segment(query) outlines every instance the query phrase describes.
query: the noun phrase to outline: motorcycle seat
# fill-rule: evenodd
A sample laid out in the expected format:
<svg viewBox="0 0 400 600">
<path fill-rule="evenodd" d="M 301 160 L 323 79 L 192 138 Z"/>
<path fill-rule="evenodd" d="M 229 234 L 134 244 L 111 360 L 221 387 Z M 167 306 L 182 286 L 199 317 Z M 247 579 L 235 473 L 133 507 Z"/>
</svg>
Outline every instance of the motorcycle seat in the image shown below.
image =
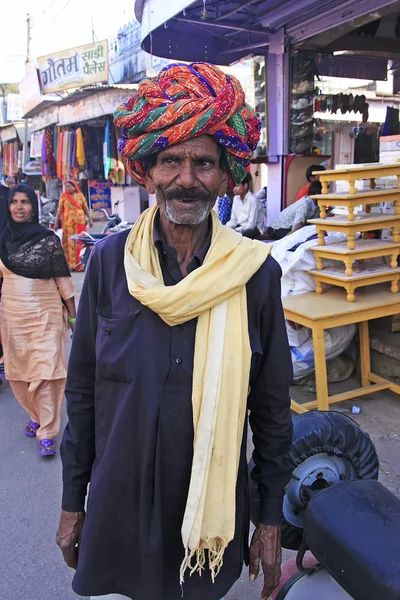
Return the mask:
<svg viewBox="0 0 400 600">
<path fill-rule="evenodd" d="M 378 482 L 373 480 L 357 480 L 339 484 L 324 490 L 312 497 L 306 509 L 303 536 L 303 545 L 299 553 L 299 564 L 306 549 L 310 550 L 320 563 L 343 588 L 356 600 L 400 600 L 400 500 Z"/>
</svg>

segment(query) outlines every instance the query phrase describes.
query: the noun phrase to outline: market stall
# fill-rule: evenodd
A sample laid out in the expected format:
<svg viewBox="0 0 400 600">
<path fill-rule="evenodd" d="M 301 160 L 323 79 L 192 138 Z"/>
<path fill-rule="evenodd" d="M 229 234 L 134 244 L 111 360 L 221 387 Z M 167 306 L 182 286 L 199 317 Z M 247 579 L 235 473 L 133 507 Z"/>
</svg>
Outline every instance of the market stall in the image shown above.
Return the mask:
<svg viewBox="0 0 400 600">
<path fill-rule="evenodd" d="M 36 153 L 40 153 L 42 164 L 42 176 L 47 183 L 53 181 L 64 181 L 70 178 L 77 180 L 82 191 L 86 196 L 93 210 L 105 209 L 110 213 L 117 209 L 122 220 L 133 222 L 143 208 L 137 186 L 133 186 L 117 148 L 118 132 L 113 123 L 113 112 L 118 105 L 128 99 L 136 91 L 136 86 L 127 84 L 119 86 L 86 87 L 81 89 L 53 104 L 51 112 L 46 108 L 47 118 L 40 112 L 33 117 Z"/>
</svg>

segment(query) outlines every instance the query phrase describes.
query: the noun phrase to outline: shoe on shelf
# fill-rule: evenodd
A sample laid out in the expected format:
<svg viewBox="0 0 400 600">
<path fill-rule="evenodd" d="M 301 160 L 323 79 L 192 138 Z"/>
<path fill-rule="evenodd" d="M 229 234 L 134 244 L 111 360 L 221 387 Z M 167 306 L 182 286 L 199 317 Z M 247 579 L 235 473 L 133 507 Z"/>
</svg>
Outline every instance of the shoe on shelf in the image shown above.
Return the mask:
<svg viewBox="0 0 400 600">
<path fill-rule="evenodd" d="M 314 83 L 309 81 L 302 81 L 302 82 L 298 84 L 293 87 L 292 92 L 294 94 L 300 94 L 300 95 L 309 93 L 314 91 Z"/>
<path fill-rule="evenodd" d="M 300 98 L 295 102 L 291 105 L 292 110 L 302 110 L 306 108 L 310 107 L 313 105 L 313 101 L 311 98 L 303 97 L 301 98 Z"/>
<path fill-rule="evenodd" d="M 300 127 L 291 134 L 291 139 L 296 140 L 301 140 L 308 136 L 312 135 L 312 126 L 306 124 L 306 125 Z"/>
<path fill-rule="evenodd" d="M 302 113 L 301 113 L 297 116 L 295 116 L 294 120 L 292 120 L 291 125 L 296 126 L 300 126 L 306 124 L 310 124 L 313 122 L 314 118 L 312 114 L 310 115 Z"/>
<path fill-rule="evenodd" d="M 296 154 L 308 153 L 311 151 L 312 145 L 312 141 L 304 141 L 302 142 L 301 142 L 295 146 L 295 150 Z"/>
</svg>

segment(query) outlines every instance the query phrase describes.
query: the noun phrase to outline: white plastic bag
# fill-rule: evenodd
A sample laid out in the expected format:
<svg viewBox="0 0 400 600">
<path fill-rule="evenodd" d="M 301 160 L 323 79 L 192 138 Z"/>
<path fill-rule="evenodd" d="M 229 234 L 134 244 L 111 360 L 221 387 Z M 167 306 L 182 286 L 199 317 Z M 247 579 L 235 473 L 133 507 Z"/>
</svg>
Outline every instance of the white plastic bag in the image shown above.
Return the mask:
<svg viewBox="0 0 400 600">
<path fill-rule="evenodd" d="M 315 256 L 310 247 L 318 245 L 316 227 L 312 225 L 302 228 L 296 232 L 274 243 L 272 249 L 272 255 L 280 265 L 282 270 L 282 297 L 300 294 L 315 291 L 315 279 L 307 271 L 316 268 Z M 292 358 L 295 381 L 315 372 L 314 360 L 314 354 L 311 329 L 286 321 L 286 327 Z M 356 330 L 355 325 L 348 325 L 329 329 L 324 332 L 326 357 L 327 362 L 339 356 L 350 344 Z M 325 237 L 325 245 L 346 241 L 346 235 L 329 231 Z M 338 262 L 330 260 L 323 260 L 324 267 L 337 266 Z"/>
<path fill-rule="evenodd" d="M 325 330 L 324 335 L 326 358 L 327 362 L 334 359 L 347 349 L 351 342 L 356 332 L 356 324 L 350 324 Z M 292 358 L 294 374 L 294 380 L 300 379 L 314 372 L 315 368 L 313 342 L 311 337 L 297 347 L 293 346 L 290 349 Z"/>
</svg>

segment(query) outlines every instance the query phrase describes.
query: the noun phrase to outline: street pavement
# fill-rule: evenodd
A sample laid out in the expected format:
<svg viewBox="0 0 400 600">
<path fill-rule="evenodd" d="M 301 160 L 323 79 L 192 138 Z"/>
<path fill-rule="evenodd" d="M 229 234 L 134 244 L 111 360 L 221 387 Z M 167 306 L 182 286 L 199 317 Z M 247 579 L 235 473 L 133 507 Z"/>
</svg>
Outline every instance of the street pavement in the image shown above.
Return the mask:
<svg viewBox="0 0 400 600">
<path fill-rule="evenodd" d="M 59 455 L 43 459 L 38 456 L 36 440 L 23 436 L 23 429 L 27 420 L 26 414 L 16 401 L 6 381 L 0 390 L 0 457 L 0 600 L 76 600 L 80 598 L 70 589 L 73 573 L 64 563 L 61 553 L 55 543 L 55 536 L 58 523 L 61 500 L 61 463 Z M 261 580 L 249 585 L 247 570 L 245 568 L 241 578 L 227 596 L 225 600 L 259 600 L 261 591 Z M 75 285 L 79 294 L 83 279 L 83 274 L 74 274 Z M 61 432 L 65 426 L 66 418 L 64 410 Z"/>
<path fill-rule="evenodd" d="M 23 430 L 27 417 L 11 393 L 8 383 L 4 383 L 0 391 L 0 457 L 0 600 L 71 600 L 80 598 L 70 589 L 73 573 L 65 564 L 55 542 L 61 499 L 61 464 L 59 456 L 43 459 L 38 456 L 36 440 L 24 437 Z M 400 439 L 399 435 L 400 405 L 395 395 L 385 391 L 366 397 L 360 401 L 342 403 L 339 409 L 350 413 L 352 403 L 357 402 L 362 412 L 354 417 L 371 436 L 377 448 L 381 461 L 380 480 L 394 493 L 400 497 Z M 259 600 L 262 587 L 262 578 L 250 585 L 246 568 L 240 579 L 226 596 L 226 600 Z M 329 388 L 332 394 L 358 387 L 357 382 L 353 379 Z M 292 392 L 296 399 L 309 401 L 308 392 L 296 386 Z M 74 274 L 74 280 L 79 294 L 83 279 L 83 274 Z M 284 552 L 284 561 L 294 553 Z M 66 422 L 65 411 L 62 424 L 62 430 Z"/>
</svg>

